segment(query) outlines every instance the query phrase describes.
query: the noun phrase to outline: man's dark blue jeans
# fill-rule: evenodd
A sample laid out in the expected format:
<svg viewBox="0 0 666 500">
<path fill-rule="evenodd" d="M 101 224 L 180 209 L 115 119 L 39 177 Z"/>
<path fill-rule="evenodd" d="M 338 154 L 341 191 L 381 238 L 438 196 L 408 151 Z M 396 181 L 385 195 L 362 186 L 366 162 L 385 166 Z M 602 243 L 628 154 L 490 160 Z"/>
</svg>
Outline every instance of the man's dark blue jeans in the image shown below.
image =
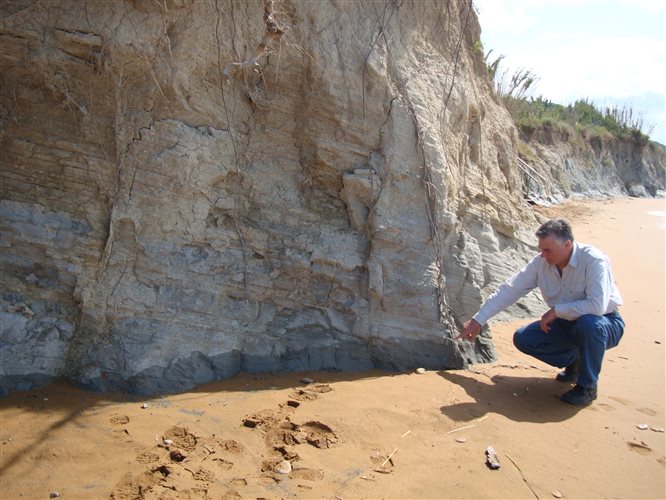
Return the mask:
<svg viewBox="0 0 666 500">
<path fill-rule="evenodd" d="M 625 324 L 620 314 L 616 311 L 603 316 L 589 315 L 584 315 L 573 321 L 557 318 L 551 325 L 551 330 L 547 333 L 541 330 L 539 321 L 527 325 L 517 330 L 514 334 L 514 344 L 519 350 L 555 367 L 565 367 L 571 365 L 580 357 L 580 371 L 578 377 L 578 385 L 588 388 L 596 387 L 605 351 L 617 345 L 623 335 Z"/>
</svg>

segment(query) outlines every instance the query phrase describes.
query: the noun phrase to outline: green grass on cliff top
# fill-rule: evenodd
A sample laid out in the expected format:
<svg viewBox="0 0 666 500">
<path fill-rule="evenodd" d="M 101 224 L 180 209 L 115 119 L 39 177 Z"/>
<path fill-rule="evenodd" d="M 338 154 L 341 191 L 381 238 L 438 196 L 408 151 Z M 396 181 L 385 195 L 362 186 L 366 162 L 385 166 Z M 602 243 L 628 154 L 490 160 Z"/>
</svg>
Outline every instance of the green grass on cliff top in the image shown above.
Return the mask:
<svg viewBox="0 0 666 500">
<path fill-rule="evenodd" d="M 540 128 L 551 128 L 572 131 L 587 137 L 602 136 L 612 136 L 623 139 L 629 139 L 638 143 L 645 144 L 649 143 L 649 133 L 643 133 L 644 121 L 629 108 L 611 108 L 599 109 L 592 103 L 584 99 L 567 106 L 551 102 L 541 97 L 535 98 L 517 98 L 510 96 L 503 96 L 502 100 L 510 113 L 517 127 L 528 133 Z"/>
<path fill-rule="evenodd" d="M 532 97 L 538 77 L 529 70 L 521 69 L 511 73 L 502 67 L 503 55 L 491 59 L 492 49 L 484 57 L 485 65 L 496 92 L 511 115 L 517 127 L 528 134 L 539 129 L 558 130 L 568 134 L 573 133 L 587 138 L 610 136 L 630 140 L 644 145 L 649 142 L 649 136 L 656 125 L 647 125 L 642 117 L 629 108 L 608 107 L 600 109 L 587 99 L 581 99 L 570 105 L 565 106 L 540 97 Z"/>
</svg>

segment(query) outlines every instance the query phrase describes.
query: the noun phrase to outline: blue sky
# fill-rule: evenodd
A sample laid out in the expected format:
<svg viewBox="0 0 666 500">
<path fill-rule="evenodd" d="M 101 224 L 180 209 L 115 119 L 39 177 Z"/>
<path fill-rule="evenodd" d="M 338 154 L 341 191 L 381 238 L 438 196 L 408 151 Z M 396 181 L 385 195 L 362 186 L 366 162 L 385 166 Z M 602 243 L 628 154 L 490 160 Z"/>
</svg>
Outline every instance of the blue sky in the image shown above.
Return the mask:
<svg viewBox="0 0 666 500">
<path fill-rule="evenodd" d="M 649 126 L 655 126 L 650 137 L 666 146 L 666 4 L 663 0 L 473 0 L 478 10 L 482 33 L 481 37 L 485 52 L 492 49 L 490 62 L 500 55 L 505 55 L 501 65 L 511 73 L 519 69 L 529 70 L 538 77 L 534 97 L 540 96 L 565 105 L 584 98 L 593 101 L 598 107 L 613 106 L 631 109 L 644 123 L 643 131 L 648 132 Z"/>
</svg>

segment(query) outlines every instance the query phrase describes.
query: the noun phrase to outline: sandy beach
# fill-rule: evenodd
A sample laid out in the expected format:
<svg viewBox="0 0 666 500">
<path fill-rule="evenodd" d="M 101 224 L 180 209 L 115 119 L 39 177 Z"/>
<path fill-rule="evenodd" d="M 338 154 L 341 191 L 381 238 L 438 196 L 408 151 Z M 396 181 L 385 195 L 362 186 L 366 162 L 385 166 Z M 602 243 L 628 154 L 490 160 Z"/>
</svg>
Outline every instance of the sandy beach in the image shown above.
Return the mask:
<svg viewBox="0 0 666 500">
<path fill-rule="evenodd" d="M 499 358 L 496 363 L 472 366 L 470 370 L 415 373 L 362 372 L 358 373 L 314 372 L 270 375 L 242 373 L 232 379 L 199 387 L 188 393 L 150 398 L 87 392 L 60 382 L 38 390 L 12 394 L 0 400 L 0 499 L 45 498 L 57 494 L 63 498 L 413 498 L 666 498 L 665 374 L 666 236 L 663 199 L 579 200 L 540 210 L 546 216 L 567 216 L 572 222 L 577 240 L 596 245 L 611 257 L 615 276 L 624 300 L 621 311 L 627 326 L 622 343 L 606 353 L 596 402 L 584 409 L 564 404 L 558 397 L 571 386 L 554 381 L 557 370 L 520 353 L 512 346 L 512 331 L 525 321 L 491 327 Z M 502 466 L 494 471 L 486 465 L 486 450 L 492 445 Z M 277 472 L 286 458 L 292 471 Z"/>
</svg>

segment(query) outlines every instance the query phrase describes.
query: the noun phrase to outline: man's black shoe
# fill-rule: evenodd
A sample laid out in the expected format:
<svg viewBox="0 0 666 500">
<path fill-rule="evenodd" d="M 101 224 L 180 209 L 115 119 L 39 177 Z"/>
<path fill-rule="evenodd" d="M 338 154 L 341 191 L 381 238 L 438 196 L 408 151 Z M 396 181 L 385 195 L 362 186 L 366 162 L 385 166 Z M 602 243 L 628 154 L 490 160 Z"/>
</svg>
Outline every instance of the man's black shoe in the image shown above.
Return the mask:
<svg viewBox="0 0 666 500">
<path fill-rule="evenodd" d="M 575 362 L 568 366 L 562 371 L 557 374 L 556 379 L 557 381 L 569 383 L 576 383 L 578 378 L 581 360 L 578 357 Z"/>
<path fill-rule="evenodd" d="M 597 391 L 596 387 L 592 388 L 588 388 L 577 385 L 574 388 L 564 393 L 561 397 L 562 400 L 570 404 L 582 406 L 583 405 L 588 405 L 594 401 L 597 397 Z"/>
</svg>

